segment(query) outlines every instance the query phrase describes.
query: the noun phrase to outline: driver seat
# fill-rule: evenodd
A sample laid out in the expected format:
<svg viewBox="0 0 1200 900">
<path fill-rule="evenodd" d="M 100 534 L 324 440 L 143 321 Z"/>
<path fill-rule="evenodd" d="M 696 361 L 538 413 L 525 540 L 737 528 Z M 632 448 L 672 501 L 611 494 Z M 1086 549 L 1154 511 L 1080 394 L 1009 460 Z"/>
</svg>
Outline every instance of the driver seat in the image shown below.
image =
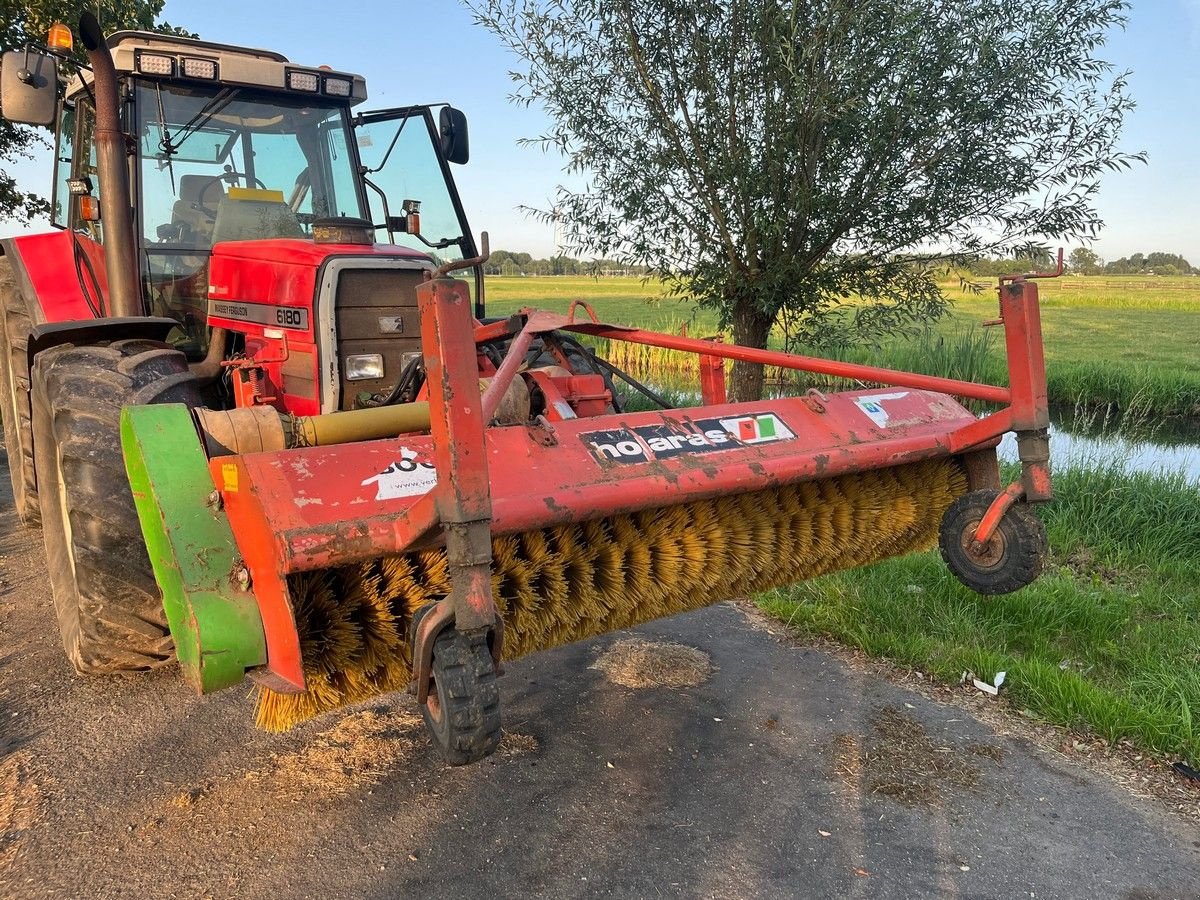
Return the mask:
<svg viewBox="0 0 1200 900">
<path fill-rule="evenodd" d="M 210 210 L 215 210 L 225 194 L 221 181 L 205 175 L 189 174 L 179 177 L 178 198 L 173 205 L 171 224 L 187 226 L 183 233 L 186 238 L 198 245 L 206 246 L 210 244 L 215 221 L 214 214 L 205 210 L 205 205 Z"/>
</svg>

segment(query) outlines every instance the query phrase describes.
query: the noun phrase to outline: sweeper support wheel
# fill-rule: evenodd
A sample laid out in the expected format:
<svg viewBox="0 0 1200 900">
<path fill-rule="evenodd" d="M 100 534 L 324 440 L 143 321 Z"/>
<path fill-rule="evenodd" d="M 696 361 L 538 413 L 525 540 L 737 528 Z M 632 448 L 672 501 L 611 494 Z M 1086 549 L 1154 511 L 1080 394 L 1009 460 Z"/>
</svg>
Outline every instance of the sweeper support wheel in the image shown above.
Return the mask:
<svg viewBox="0 0 1200 900">
<path fill-rule="evenodd" d="M 429 694 L 422 708 L 423 717 L 434 744 L 450 765 L 466 765 L 480 760 L 496 751 L 501 735 L 501 714 L 496 669 L 485 630 L 469 636 L 448 626 L 440 632 L 434 644 Z"/>
<path fill-rule="evenodd" d="M 1047 535 L 1043 524 L 1026 503 L 1015 503 L 1006 510 L 990 539 L 982 544 L 976 540 L 976 532 L 986 513 L 1001 494 L 997 490 L 981 490 L 971 492 L 957 499 L 947 510 L 942 520 L 939 536 L 941 555 L 951 571 L 967 587 L 981 594 L 992 595 L 1011 593 L 1033 582 L 1041 572 L 1048 547 Z"/>
</svg>

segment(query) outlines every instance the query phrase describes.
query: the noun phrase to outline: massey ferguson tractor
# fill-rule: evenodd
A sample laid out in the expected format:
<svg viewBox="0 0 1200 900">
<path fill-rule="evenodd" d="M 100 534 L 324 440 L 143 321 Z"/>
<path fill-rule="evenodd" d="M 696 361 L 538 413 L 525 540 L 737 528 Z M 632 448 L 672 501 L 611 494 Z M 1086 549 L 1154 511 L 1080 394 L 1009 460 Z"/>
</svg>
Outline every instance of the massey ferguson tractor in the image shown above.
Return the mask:
<svg viewBox="0 0 1200 900">
<path fill-rule="evenodd" d="M 982 594 L 1013 592 L 1039 575 L 1047 537 L 1030 504 L 1050 499 L 1045 378 L 1035 276 L 1002 279 L 998 297 L 1010 372 L 1007 387 L 964 382 L 608 325 L 582 301 L 563 314 L 527 309 L 499 320 L 484 317 L 485 234 L 476 247 L 449 166 L 468 162 L 466 117 L 448 105 L 356 112 L 367 93 L 362 76 L 294 63 L 277 53 L 148 33 L 120 32 L 105 38 L 90 14 L 77 28 L 90 65 L 70 64 L 71 31 L 56 24 L 46 45 L 5 52 L 0 70 L 0 109 L 13 122 L 56 127 L 52 231 L 0 241 L 0 404 L 16 509 L 23 523 L 42 529 L 58 625 L 68 657 L 81 674 L 147 670 L 177 660 L 183 676 L 202 693 L 253 679 L 261 726 L 280 730 L 324 711 L 394 690 L 415 693 L 436 746 L 450 763 L 474 762 L 494 750 L 501 734 L 498 677 L 504 660 L 771 587 L 937 545 L 952 573 Z M 595 352 L 606 341 L 631 341 L 695 355 L 701 404 L 676 410 Z M 729 403 L 724 382 L 730 359 L 858 380 L 863 389 Z M 1002 488 L 994 449 L 1005 432 L 1016 431 L 1022 473 Z M 627 411 L 624 399 L 638 393 L 656 409 Z M 980 418 L 951 397 L 991 404 Z"/>
</svg>

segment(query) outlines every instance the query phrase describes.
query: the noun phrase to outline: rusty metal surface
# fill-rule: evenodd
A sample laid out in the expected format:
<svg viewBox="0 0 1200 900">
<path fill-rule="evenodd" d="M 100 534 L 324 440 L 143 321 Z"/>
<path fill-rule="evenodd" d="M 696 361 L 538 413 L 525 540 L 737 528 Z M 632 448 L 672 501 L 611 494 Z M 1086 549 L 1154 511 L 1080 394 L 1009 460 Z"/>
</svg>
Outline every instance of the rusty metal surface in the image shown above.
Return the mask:
<svg viewBox="0 0 1200 900">
<path fill-rule="evenodd" d="M 494 533 L 511 533 L 552 524 L 689 501 L 952 454 L 950 437 L 960 428 L 975 426 L 975 416 L 945 395 L 919 391 L 861 391 L 828 396 L 818 413 L 802 397 L 682 410 L 615 415 L 553 422 L 552 442 L 522 426 L 487 428 L 486 439 Z M 409 548 L 427 532 L 436 464 L 430 437 L 414 434 L 399 439 L 231 458 L 228 462 L 238 467 L 243 502 L 229 505 L 235 531 L 269 529 L 264 537 L 276 545 L 281 567 L 292 573 L 368 559 Z M 753 443 L 728 439 L 718 448 L 681 446 L 703 430 L 697 423 L 713 419 L 739 423 L 765 415 L 777 419 L 780 439 Z M 604 432 L 630 432 L 634 443 L 647 440 L 637 430 L 656 429 L 680 440 L 679 452 L 649 455 L 643 460 L 616 459 Z M 247 496 L 259 507 L 242 521 Z"/>
<path fill-rule="evenodd" d="M 996 532 L 1001 520 L 1011 507 L 1023 497 L 1024 492 L 1021 482 L 1017 481 L 1011 484 L 993 501 L 976 528 L 974 536 L 964 535 L 964 540 L 970 539 L 972 553 L 977 554 L 981 552 L 981 547 L 988 544 Z"/>
<path fill-rule="evenodd" d="M 422 321 L 422 338 L 430 406 L 430 437 L 436 483 L 432 489 L 445 540 L 451 585 L 450 600 L 457 630 L 467 632 L 492 626 L 496 617 L 491 594 L 491 538 L 492 494 L 485 440 L 486 423 L 492 418 L 511 381 L 511 372 L 506 380 L 505 367 L 519 353 L 514 349 L 481 398 L 470 296 L 465 282 L 435 277 L 417 289 Z"/>
<path fill-rule="evenodd" d="M 968 479 L 969 490 L 973 491 L 988 489 L 999 491 L 1001 489 L 999 468 L 996 450 L 994 448 L 962 454 L 960 458 Z"/>
<path fill-rule="evenodd" d="M 246 479 L 241 462 L 254 456 L 216 458 L 210 461 L 209 468 L 224 503 L 224 508 L 249 577 L 244 587 L 252 589 L 258 605 L 266 644 L 269 670 L 276 678 L 275 690 L 303 691 L 305 685 L 300 645 L 285 575 L 278 564 L 285 544 L 273 531 L 269 508 L 265 508 L 261 502 L 262 487 Z"/>
</svg>

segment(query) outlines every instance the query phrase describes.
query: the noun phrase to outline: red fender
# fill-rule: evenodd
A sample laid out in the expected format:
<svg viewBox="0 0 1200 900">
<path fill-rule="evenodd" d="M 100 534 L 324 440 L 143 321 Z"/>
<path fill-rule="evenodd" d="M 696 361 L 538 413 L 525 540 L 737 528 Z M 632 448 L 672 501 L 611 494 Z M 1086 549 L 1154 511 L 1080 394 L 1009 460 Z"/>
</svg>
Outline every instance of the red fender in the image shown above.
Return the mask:
<svg viewBox="0 0 1200 900">
<path fill-rule="evenodd" d="M 3 253 L 11 262 L 14 274 L 25 298 L 33 325 L 98 318 L 107 307 L 108 289 L 102 246 L 89 237 L 68 231 L 62 230 L 48 233 L 15 237 L 2 242 Z M 79 272 L 88 288 L 85 295 Z"/>
</svg>

